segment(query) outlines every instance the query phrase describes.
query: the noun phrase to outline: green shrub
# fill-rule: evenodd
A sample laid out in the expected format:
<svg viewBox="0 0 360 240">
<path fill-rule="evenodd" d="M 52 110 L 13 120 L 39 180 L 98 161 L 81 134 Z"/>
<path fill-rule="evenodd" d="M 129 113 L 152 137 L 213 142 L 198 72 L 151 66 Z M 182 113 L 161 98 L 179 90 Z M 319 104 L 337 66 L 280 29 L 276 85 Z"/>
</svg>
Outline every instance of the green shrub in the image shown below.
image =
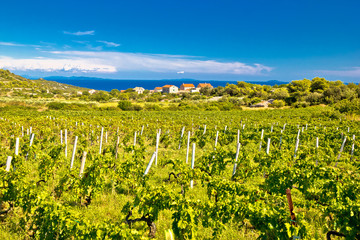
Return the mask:
<svg viewBox="0 0 360 240">
<path fill-rule="evenodd" d="M 121 110 L 125 111 L 129 111 L 133 109 L 132 103 L 129 101 L 126 100 L 122 100 L 118 102 L 118 106 Z"/>
<path fill-rule="evenodd" d="M 270 106 L 276 108 L 280 108 L 285 106 L 285 102 L 282 100 L 274 100 Z"/>
<path fill-rule="evenodd" d="M 337 110 L 341 113 L 351 113 L 360 114 L 360 99 L 356 99 L 352 100 L 345 99 L 335 104 L 334 107 Z"/>
</svg>

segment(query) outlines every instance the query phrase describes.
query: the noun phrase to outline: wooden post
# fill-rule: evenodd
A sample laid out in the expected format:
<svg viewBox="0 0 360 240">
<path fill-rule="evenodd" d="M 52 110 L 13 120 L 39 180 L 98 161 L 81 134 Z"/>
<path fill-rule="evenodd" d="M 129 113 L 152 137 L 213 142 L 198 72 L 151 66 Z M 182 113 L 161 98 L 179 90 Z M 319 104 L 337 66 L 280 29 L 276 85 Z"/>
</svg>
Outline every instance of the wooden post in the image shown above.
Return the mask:
<svg viewBox="0 0 360 240">
<path fill-rule="evenodd" d="M 73 147 L 72 158 L 71 156 L 70 170 L 72 169 L 73 165 L 76 152 L 76 148 L 77 144 L 78 136 L 75 136 L 75 138 Z"/>
<path fill-rule="evenodd" d="M 82 177 L 83 171 L 84 171 L 85 163 L 87 154 L 88 153 L 84 151 L 83 154 L 81 161 L 81 164 L 79 176 Z"/>
<path fill-rule="evenodd" d="M 290 189 L 286 189 L 286 194 L 289 208 L 291 217 L 291 221 L 292 225 L 296 226 L 296 219 L 295 215 L 293 211 L 294 209 L 292 200 L 291 195 L 291 191 Z"/>
<path fill-rule="evenodd" d="M 194 169 L 195 157 L 195 146 L 196 146 L 194 142 L 192 145 L 192 156 L 191 165 L 191 169 Z M 193 179 L 191 179 L 190 186 L 190 188 L 193 188 Z"/>
</svg>

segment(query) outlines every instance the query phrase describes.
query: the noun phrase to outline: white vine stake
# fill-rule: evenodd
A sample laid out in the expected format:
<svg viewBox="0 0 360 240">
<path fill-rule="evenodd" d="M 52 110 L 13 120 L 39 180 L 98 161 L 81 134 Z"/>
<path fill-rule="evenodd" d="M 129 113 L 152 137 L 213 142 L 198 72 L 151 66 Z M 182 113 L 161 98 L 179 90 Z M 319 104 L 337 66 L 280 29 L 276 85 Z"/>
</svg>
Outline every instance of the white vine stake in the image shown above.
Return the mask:
<svg viewBox="0 0 360 240">
<path fill-rule="evenodd" d="M 120 136 L 118 136 L 117 139 L 115 150 L 115 159 L 117 159 L 118 155 L 118 148 L 120 141 Z"/>
<path fill-rule="evenodd" d="M 262 129 L 261 133 L 261 137 L 259 145 L 259 152 L 260 152 L 262 147 L 262 143 L 264 131 L 264 129 Z"/>
<path fill-rule="evenodd" d="M 240 131 L 238 128 L 237 133 L 237 145 L 240 141 Z"/>
<path fill-rule="evenodd" d="M 296 155 L 298 148 L 299 142 L 299 138 L 297 138 L 296 141 L 294 155 L 294 159 L 296 156 Z"/>
<path fill-rule="evenodd" d="M 78 136 L 75 136 L 75 138 L 73 148 L 71 160 L 70 166 L 70 170 L 72 169 L 73 165 L 76 152 L 76 151 Z"/>
<path fill-rule="evenodd" d="M 194 169 L 195 157 L 195 146 L 196 146 L 194 142 L 192 145 L 192 156 L 191 165 L 191 169 Z M 191 179 L 190 186 L 190 188 L 193 188 L 193 179 Z"/>
<path fill-rule="evenodd" d="M 341 146 L 340 151 L 338 155 L 337 160 L 339 160 L 341 156 L 341 154 L 343 151 L 346 141 L 347 137 L 345 135 L 343 142 Z"/>
<path fill-rule="evenodd" d="M 12 158 L 13 157 L 9 156 L 8 155 L 6 163 L 6 167 L 5 171 L 9 172 L 10 170 Z"/>
<path fill-rule="evenodd" d="M 157 167 L 158 157 L 158 150 L 160 138 L 160 134 L 161 132 L 160 129 L 156 136 L 156 148 L 155 152 L 156 152 L 155 160 L 155 164 Z"/>
<path fill-rule="evenodd" d="M 61 142 L 60 140 L 62 146 L 63 142 L 63 133 L 61 129 L 60 132 L 60 138 Z"/>
<path fill-rule="evenodd" d="M 270 148 L 270 143 L 271 139 L 269 137 L 267 143 L 267 148 L 266 153 L 268 156 Z"/>
<path fill-rule="evenodd" d="M 351 160 L 352 158 L 354 153 L 355 141 L 355 135 L 353 135 L 353 142 L 351 150 Z"/>
<path fill-rule="evenodd" d="M 219 131 L 217 131 L 216 134 L 216 136 L 214 148 L 216 149 L 217 143 L 218 143 L 218 139 Z"/>
<path fill-rule="evenodd" d="M 101 154 L 102 148 L 103 134 L 104 129 L 102 126 L 101 130 L 100 143 L 99 150 L 99 154 Z"/>
<path fill-rule="evenodd" d="M 237 143 L 237 147 L 235 160 L 232 176 L 234 176 L 236 172 L 238 158 L 241 145 L 240 143 Z"/>
<path fill-rule="evenodd" d="M 204 129 L 203 134 L 204 136 L 206 132 L 206 125 L 204 125 Z"/>
<path fill-rule="evenodd" d="M 65 158 L 67 158 L 67 129 L 65 129 L 64 137 L 65 145 Z"/>
<path fill-rule="evenodd" d="M 181 133 L 180 139 L 179 143 L 178 150 L 180 150 L 181 146 L 182 139 L 184 134 L 185 128 L 186 127 L 183 127 Z"/>
<path fill-rule="evenodd" d="M 134 137 L 134 141 L 133 145 L 135 148 L 137 137 L 137 132 L 135 130 Z"/>
<path fill-rule="evenodd" d="M 188 162 L 189 149 L 190 141 L 190 131 L 188 131 L 187 145 L 186 158 L 186 165 Z"/>
<path fill-rule="evenodd" d="M 17 156 L 19 153 L 19 138 L 16 138 L 15 149 L 15 155 Z"/>
<path fill-rule="evenodd" d="M 142 125 L 142 127 L 140 135 L 142 136 L 143 135 L 144 125 Z"/>
<path fill-rule="evenodd" d="M 316 137 L 316 149 L 320 148 L 319 147 L 319 139 L 320 138 Z"/>
<path fill-rule="evenodd" d="M 84 151 L 83 154 L 81 162 L 80 173 L 79 171 L 79 175 L 81 178 L 84 170 L 86 160 L 87 152 Z"/>
<path fill-rule="evenodd" d="M 143 176 L 147 175 L 155 158 L 156 156 L 156 152 L 154 152 L 148 164 Z"/>
<path fill-rule="evenodd" d="M 31 147 L 33 143 L 35 134 L 32 133 L 30 137 L 30 142 L 29 146 Z"/>
<path fill-rule="evenodd" d="M 300 135 L 300 129 L 298 130 L 297 139 L 299 139 Z"/>
</svg>

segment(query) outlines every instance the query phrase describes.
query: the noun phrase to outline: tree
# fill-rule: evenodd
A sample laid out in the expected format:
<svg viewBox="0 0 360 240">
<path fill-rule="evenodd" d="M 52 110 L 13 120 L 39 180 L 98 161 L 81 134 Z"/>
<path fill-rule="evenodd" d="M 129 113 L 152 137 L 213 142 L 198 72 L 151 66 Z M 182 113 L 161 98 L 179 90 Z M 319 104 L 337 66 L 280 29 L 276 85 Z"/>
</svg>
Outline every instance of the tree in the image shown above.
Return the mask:
<svg viewBox="0 0 360 240">
<path fill-rule="evenodd" d="M 313 79 L 312 78 L 310 89 L 311 87 L 311 92 L 317 92 L 321 93 L 326 90 L 329 86 L 329 82 L 324 78 L 321 78 L 317 77 Z"/>
<path fill-rule="evenodd" d="M 311 83 L 311 81 L 307 79 L 302 79 L 304 80 L 295 80 L 291 82 L 288 86 L 288 89 L 290 93 L 298 92 L 299 93 L 308 93 L 310 89 Z"/>
<path fill-rule="evenodd" d="M 233 84 L 227 84 L 225 88 L 225 91 L 228 95 L 233 96 L 237 96 L 240 92 L 239 87 L 238 89 L 237 85 Z"/>
<path fill-rule="evenodd" d="M 206 96 L 209 96 L 211 94 L 211 90 L 213 90 L 209 87 L 208 86 L 201 88 L 199 91 L 200 93 Z"/>
<path fill-rule="evenodd" d="M 117 89 L 113 89 L 110 91 L 110 95 L 115 98 L 118 98 L 120 94 L 120 91 Z"/>
<path fill-rule="evenodd" d="M 278 88 L 274 90 L 271 96 L 273 99 L 277 99 L 282 100 L 287 98 L 291 96 L 290 95 L 287 89 L 288 88 Z"/>
</svg>

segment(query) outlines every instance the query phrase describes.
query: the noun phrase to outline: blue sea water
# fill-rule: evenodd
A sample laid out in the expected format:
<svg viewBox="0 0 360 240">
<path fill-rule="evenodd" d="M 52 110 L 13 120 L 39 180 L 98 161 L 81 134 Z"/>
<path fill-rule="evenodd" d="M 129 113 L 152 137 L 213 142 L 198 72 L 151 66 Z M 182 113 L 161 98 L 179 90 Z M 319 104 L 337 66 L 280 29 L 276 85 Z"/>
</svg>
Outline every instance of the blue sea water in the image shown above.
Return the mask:
<svg viewBox="0 0 360 240">
<path fill-rule="evenodd" d="M 87 78 L 61 78 L 52 77 L 50 78 L 45 78 L 45 79 L 71 85 L 98 90 L 111 91 L 112 89 L 125 90 L 129 88 L 140 87 L 150 90 L 152 90 L 156 87 L 161 87 L 168 84 L 173 85 L 180 87 L 181 84 L 186 83 L 191 83 L 195 85 L 195 87 L 200 83 L 210 83 L 214 87 L 222 86 L 226 86 L 227 83 L 236 85 L 237 81 L 219 81 L 213 80 L 207 81 L 187 79 L 183 79 L 157 80 L 121 80 L 103 79 L 95 78 L 97 79 Z M 277 82 L 270 81 L 261 83 L 257 82 L 257 84 L 262 84 L 271 85 L 278 84 Z M 254 81 L 250 83 L 255 83 Z"/>
</svg>

